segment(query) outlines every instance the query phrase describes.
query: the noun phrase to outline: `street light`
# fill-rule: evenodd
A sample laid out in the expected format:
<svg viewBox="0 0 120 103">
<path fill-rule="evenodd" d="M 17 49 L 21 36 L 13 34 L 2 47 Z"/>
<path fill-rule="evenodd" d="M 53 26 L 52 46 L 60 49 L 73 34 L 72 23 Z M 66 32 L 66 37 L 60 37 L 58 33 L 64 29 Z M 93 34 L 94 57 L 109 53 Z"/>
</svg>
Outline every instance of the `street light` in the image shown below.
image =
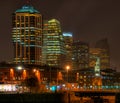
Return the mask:
<svg viewBox="0 0 120 103">
<path fill-rule="evenodd" d="M 22 66 L 18 66 L 17 68 L 18 70 L 22 70 Z"/>
<path fill-rule="evenodd" d="M 25 80 L 27 76 L 26 70 L 24 68 L 23 72 L 22 77 L 23 75 L 23 80 Z"/>
<path fill-rule="evenodd" d="M 67 84 L 68 82 L 68 71 L 70 68 L 70 66 L 66 66 L 67 72 Z"/>
<path fill-rule="evenodd" d="M 21 73 L 23 69 L 24 68 L 20 65 L 18 66 L 17 67 L 17 84 L 23 86 L 21 85 L 22 81 L 23 77 L 22 79 L 22 73 Z M 22 91 L 20 90 L 20 86 L 18 86 L 18 92 Z M 23 90 L 23 87 L 22 88 Z"/>
<path fill-rule="evenodd" d="M 67 65 L 66 67 L 67 71 L 67 91 L 68 103 L 70 103 L 70 95 L 69 90 L 68 87 L 69 89 L 68 84 L 68 71 L 70 68 L 71 67 Z"/>
<path fill-rule="evenodd" d="M 17 68 L 18 72 L 18 80 L 21 80 L 21 70 L 24 68 L 22 66 L 18 66 Z"/>
<path fill-rule="evenodd" d="M 37 78 L 40 83 L 40 71 L 37 69 L 33 69 L 34 74 Z"/>
<path fill-rule="evenodd" d="M 10 80 L 13 80 L 14 76 L 14 71 L 12 67 L 10 70 Z"/>
</svg>

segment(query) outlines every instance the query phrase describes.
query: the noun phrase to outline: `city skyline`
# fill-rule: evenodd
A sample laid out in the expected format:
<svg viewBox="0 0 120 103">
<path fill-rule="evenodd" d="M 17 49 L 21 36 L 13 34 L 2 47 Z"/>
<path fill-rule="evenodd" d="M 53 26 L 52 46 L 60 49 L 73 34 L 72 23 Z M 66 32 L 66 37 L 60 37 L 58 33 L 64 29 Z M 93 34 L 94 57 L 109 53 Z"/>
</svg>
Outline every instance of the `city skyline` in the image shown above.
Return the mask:
<svg viewBox="0 0 120 103">
<path fill-rule="evenodd" d="M 65 32 L 72 32 L 75 40 L 79 39 L 80 40 L 88 42 L 92 45 L 98 40 L 102 39 L 106 37 L 107 37 L 110 45 L 111 55 L 111 64 L 115 66 L 119 69 L 120 65 L 119 64 L 120 58 L 119 53 L 120 51 L 118 47 L 119 42 L 119 32 L 120 34 L 119 26 L 120 22 L 119 19 L 120 15 L 118 14 L 120 9 L 119 4 L 119 2 L 114 2 L 114 3 L 107 0 L 103 2 L 101 1 L 98 2 L 94 0 L 90 1 L 83 2 L 80 0 L 68 0 L 70 1 L 64 0 L 57 1 L 55 0 L 43 0 L 45 1 L 39 0 L 31 0 L 31 5 L 32 5 L 42 14 L 44 19 L 49 19 L 54 18 L 58 19 L 61 23 L 62 28 L 64 33 Z M 9 61 L 13 59 L 13 47 L 11 37 L 12 37 L 11 32 L 12 13 L 16 11 L 15 10 L 20 8 L 25 4 L 25 0 L 11 0 L 14 2 L 6 1 L 1 1 L 0 6 L 1 7 L 0 12 L 2 13 L 1 18 L 1 27 L 3 27 L 0 31 L 1 41 L 0 45 L 1 49 L 0 57 L 0 61 Z"/>
</svg>

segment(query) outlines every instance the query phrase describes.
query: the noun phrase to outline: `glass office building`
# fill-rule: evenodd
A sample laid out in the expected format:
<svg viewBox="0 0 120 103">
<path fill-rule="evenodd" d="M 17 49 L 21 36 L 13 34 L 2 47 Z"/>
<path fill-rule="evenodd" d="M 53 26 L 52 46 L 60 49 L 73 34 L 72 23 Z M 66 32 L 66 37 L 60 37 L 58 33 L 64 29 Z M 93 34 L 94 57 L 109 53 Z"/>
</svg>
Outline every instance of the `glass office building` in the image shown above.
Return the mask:
<svg viewBox="0 0 120 103">
<path fill-rule="evenodd" d="M 74 41 L 72 45 L 73 51 L 72 62 L 73 60 L 73 69 L 78 69 L 76 70 L 88 68 L 89 66 L 89 44 L 85 42 L 80 41 L 78 40 L 79 41 Z"/>
<path fill-rule="evenodd" d="M 66 52 L 65 61 L 65 67 L 68 66 L 72 69 L 72 48 L 73 38 L 73 34 L 70 32 L 63 32 L 64 39 L 65 47 L 65 54 Z"/>
<path fill-rule="evenodd" d="M 44 21 L 43 36 L 43 44 L 42 53 L 43 51 L 42 55 L 43 59 L 42 60 L 43 64 L 45 64 L 51 66 L 62 67 L 64 62 L 63 63 L 64 53 L 65 55 L 64 48 L 64 41 L 61 29 L 61 26 L 59 21 L 55 19 L 50 19 L 52 20 L 48 20 Z"/>
<path fill-rule="evenodd" d="M 17 63 L 28 64 L 41 64 L 41 56 L 42 40 L 42 16 L 39 11 L 35 10 L 33 6 L 26 5 L 21 8 L 15 11 L 12 16 L 12 40 L 14 47 L 14 63 L 19 64 Z"/>
</svg>

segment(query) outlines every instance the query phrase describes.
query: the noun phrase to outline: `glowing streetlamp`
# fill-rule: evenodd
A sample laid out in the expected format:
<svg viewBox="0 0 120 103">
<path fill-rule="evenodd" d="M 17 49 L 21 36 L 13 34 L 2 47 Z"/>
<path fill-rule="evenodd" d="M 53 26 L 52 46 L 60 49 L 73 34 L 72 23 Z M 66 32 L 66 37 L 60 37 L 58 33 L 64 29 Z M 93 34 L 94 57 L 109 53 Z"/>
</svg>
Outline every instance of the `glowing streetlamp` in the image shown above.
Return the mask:
<svg viewBox="0 0 120 103">
<path fill-rule="evenodd" d="M 22 70 L 22 67 L 20 66 L 17 67 L 18 70 Z"/>
<path fill-rule="evenodd" d="M 67 67 L 66 65 L 67 73 L 67 93 L 68 99 L 68 103 L 70 103 L 70 96 L 68 83 L 68 71 L 70 68 L 69 64 Z"/>
<path fill-rule="evenodd" d="M 40 83 L 40 71 L 36 69 L 33 69 L 34 74 L 37 78 Z"/>
<path fill-rule="evenodd" d="M 33 69 L 34 74 L 36 71 L 36 69 Z"/>
<path fill-rule="evenodd" d="M 40 83 L 40 71 L 38 69 L 35 74 L 35 75 L 37 78 Z"/>
<path fill-rule="evenodd" d="M 67 74 L 67 84 L 68 82 L 68 71 L 70 68 L 70 66 L 66 66 Z"/>
<path fill-rule="evenodd" d="M 26 70 L 24 68 L 23 72 L 22 76 L 23 74 L 23 80 L 25 80 L 27 76 Z"/>
<path fill-rule="evenodd" d="M 13 80 L 14 76 L 14 71 L 11 67 L 10 72 L 10 79 Z"/>
<path fill-rule="evenodd" d="M 22 66 L 18 66 L 17 68 L 18 72 L 18 80 L 21 80 L 21 76 L 22 78 L 21 74 L 21 70 L 24 68 Z"/>
</svg>

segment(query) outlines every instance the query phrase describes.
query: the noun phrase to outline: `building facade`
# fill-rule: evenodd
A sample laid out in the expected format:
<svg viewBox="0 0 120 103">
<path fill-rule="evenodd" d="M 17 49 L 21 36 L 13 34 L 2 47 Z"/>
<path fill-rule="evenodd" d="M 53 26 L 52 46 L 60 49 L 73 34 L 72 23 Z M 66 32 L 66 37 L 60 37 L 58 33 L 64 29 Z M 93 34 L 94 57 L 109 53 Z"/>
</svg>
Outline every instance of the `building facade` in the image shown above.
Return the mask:
<svg viewBox="0 0 120 103">
<path fill-rule="evenodd" d="M 100 76 L 101 64 L 101 56 L 104 55 L 102 51 L 104 51 L 102 49 L 98 48 L 90 48 L 89 53 L 89 58 L 90 56 L 89 61 L 89 66 L 90 68 L 94 68 L 95 72 L 96 72 L 96 76 Z"/>
<path fill-rule="evenodd" d="M 15 11 L 12 16 L 12 40 L 14 47 L 14 63 L 19 64 L 17 63 L 28 64 L 41 64 L 41 57 L 42 35 L 42 15 L 38 12 L 40 11 L 38 11 L 31 6 L 27 5 L 26 5 L 21 8 Z"/>
<path fill-rule="evenodd" d="M 47 22 L 47 19 L 44 23 L 43 32 L 43 44 L 42 53 L 43 51 L 42 55 L 43 59 L 42 57 L 42 63 L 50 66 L 63 67 L 63 59 L 65 55 L 64 45 L 64 41 L 61 29 L 61 26 L 59 21 L 55 19 L 53 19 L 49 20 Z"/>
<path fill-rule="evenodd" d="M 72 33 L 67 32 L 63 32 L 64 39 L 65 47 L 65 55 L 66 53 L 65 58 L 65 67 L 68 66 L 69 66 L 71 70 L 72 68 L 72 49 L 73 37 Z"/>
<path fill-rule="evenodd" d="M 73 51 L 72 62 L 73 60 L 73 69 L 79 69 L 88 68 L 89 64 L 89 44 L 84 42 L 78 41 L 74 41 L 72 45 Z"/>
<path fill-rule="evenodd" d="M 108 69 L 101 70 L 102 86 L 102 89 L 116 89 L 117 88 L 118 90 L 118 86 L 120 85 L 116 84 L 120 82 L 116 82 L 117 73 L 116 70 L 110 68 Z M 117 80 L 118 80 L 118 79 L 117 78 Z"/>
<path fill-rule="evenodd" d="M 104 38 L 104 39 L 97 41 L 95 45 L 95 48 L 100 50 L 100 54 L 98 55 L 100 55 L 101 65 L 101 69 L 111 68 L 110 67 L 110 51 L 109 44 L 107 38 Z"/>
</svg>

